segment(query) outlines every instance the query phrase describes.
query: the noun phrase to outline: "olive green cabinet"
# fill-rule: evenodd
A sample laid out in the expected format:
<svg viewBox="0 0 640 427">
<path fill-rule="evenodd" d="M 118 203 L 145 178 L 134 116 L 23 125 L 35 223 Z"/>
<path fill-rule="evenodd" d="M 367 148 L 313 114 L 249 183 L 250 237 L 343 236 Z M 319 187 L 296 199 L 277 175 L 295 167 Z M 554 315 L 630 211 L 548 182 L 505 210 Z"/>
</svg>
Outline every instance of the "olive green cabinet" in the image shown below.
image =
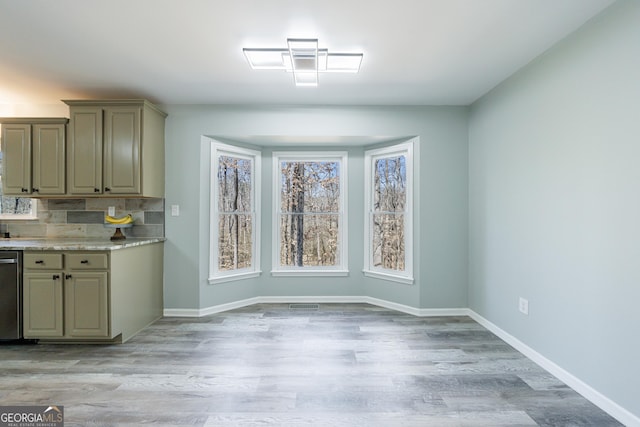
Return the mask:
<svg viewBox="0 0 640 427">
<path fill-rule="evenodd" d="M 34 196 L 61 195 L 65 194 L 65 158 L 66 124 L 69 120 L 65 118 L 0 118 L 2 126 L 2 136 L 1 147 L 3 154 L 3 191 L 5 195 L 24 196 Z"/>
<path fill-rule="evenodd" d="M 107 271 L 101 272 L 71 272 L 65 276 L 65 323 L 67 335 L 71 337 L 109 337 L 108 310 L 108 292 Z"/>
<path fill-rule="evenodd" d="M 75 107 L 70 114 L 69 133 L 68 137 L 67 168 L 68 191 L 70 194 L 97 195 L 102 194 L 102 157 L 103 143 L 102 120 L 102 109 L 93 107 Z"/>
<path fill-rule="evenodd" d="M 157 197 L 164 197 L 164 130 L 166 114 L 150 103 L 144 100 L 65 100 L 70 108 L 70 114 L 67 161 L 68 194 L 73 195 L 103 195 Z"/>
<path fill-rule="evenodd" d="M 162 316 L 163 306 L 163 277 L 162 273 L 163 257 L 163 243 L 158 242 L 110 251 L 69 250 L 65 251 L 25 251 L 23 257 L 23 334 L 25 338 L 54 342 L 124 342 L 148 325 Z"/>
<path fill-rule="evenodd" d="M 34 253 L 26 252 L 24 256 L 24 284 L 23 288 L 24 314 L 23 325 L 25 338 L 110 338 L 108 295 L 108 253 Z"/>
<path fill-rule="evenodd" d="M 23 320 L 24 336 L 28 338 L 62 337 L 64 332 L 63 325 L 63 286 L 62 271 L 47 271 L 45 272 L 29 272 L 24 274 L 23 283 L 23 299 L 24 303 Z"/>
</svg>

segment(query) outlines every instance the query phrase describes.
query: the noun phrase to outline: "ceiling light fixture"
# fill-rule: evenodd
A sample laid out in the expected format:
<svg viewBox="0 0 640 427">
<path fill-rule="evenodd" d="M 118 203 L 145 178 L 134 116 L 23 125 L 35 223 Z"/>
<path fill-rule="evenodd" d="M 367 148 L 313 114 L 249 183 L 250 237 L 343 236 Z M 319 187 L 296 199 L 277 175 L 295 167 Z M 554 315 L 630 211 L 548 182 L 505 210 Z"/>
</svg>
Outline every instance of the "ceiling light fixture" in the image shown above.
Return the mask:
<svg viewBox="0 0 640 427">
<path fill-rule="evenodd" d="M 358 73 L 364 53 L 329 53 L 327 49 L 318 49 L 318 39 L 303 39 L 289 38 L 287 42 L 288 48 L 284 49 L 276 48 L 244 48 L 243 52 L 252 69 L 263 70 L 282 70 L 293 73 L 296 86 L 310 86 L 314 87 L 318 85 L 318 72 Z"/>
</svg>

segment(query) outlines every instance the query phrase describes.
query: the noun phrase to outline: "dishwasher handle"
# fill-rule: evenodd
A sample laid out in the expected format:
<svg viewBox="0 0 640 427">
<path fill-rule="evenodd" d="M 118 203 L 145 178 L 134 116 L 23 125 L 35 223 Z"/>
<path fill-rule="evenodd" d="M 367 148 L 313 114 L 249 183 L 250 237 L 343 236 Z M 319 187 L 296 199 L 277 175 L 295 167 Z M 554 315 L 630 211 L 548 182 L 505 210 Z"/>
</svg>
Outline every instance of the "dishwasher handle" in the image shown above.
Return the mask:
<svg viewBox="0 0 640 427">
<path fill-rule="evenodd" d="M 0 264 L 17 264 L 18 262 L 18 260 L 13 258 L 6 258 L 4 259 L 0 258 Z"/>
</svg>

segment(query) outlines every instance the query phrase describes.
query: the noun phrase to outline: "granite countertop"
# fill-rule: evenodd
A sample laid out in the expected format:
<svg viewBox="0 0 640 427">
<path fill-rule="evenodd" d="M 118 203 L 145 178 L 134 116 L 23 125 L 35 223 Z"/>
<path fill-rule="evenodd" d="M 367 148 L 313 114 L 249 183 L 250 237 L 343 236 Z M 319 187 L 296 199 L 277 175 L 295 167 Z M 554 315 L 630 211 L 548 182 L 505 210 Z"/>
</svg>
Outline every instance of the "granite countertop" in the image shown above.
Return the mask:
<svg viewBox="0 0 640 427">
<path fill-rule="evenodd" d="M 144 245 L 166 241 L 166 238 L 127 238 L 126 240 L 112 241 L 102 238 L 8 238 L 10 239 L 0 238 L 0 250 L 16 250 L 33 251 L 56 250 L 115 250 Z"/>
</svg>

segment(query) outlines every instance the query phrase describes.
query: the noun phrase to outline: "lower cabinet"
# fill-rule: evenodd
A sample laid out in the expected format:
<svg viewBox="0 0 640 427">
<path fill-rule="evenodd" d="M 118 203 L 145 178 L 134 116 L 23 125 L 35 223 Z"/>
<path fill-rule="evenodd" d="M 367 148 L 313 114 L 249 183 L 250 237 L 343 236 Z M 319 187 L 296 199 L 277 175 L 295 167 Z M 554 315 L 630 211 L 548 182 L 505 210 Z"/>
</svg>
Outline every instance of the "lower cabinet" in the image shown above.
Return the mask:
<svg viewBox="0 0 640 427">
<path fill-rule="evenodd" d="M 64 333 L 63 322 L 63 271 L 36 272 L 25 272 L 23 280 L 23 296 L 24 306 L 23 333 L 26 338 L 55 337 L 62 337 Z"/>
<path fill-rule="evenodd" d="M 108 272 L 74 272 L 65 277 L 65 305 L 64 316 L 66 333 L 71 337 L 109 337 L 108 292 Z"/>
<path fill-rule="evenodd" d="M 162 316 L 162 269 L 163 251 L 162 242 L 109 251 L 25 251 L 23 255 L 23 334 L 25 338 L 57 342 L 124 342 L 148 325 Z"/>
<path fill-rule="evenodd" d="M 23 298 L 24 302 L 24 338 L 50 338 L 54 337 L 85 338 L 110 338 L 108 253 L 25 253 L 24 258 Z"/>
</svg>

